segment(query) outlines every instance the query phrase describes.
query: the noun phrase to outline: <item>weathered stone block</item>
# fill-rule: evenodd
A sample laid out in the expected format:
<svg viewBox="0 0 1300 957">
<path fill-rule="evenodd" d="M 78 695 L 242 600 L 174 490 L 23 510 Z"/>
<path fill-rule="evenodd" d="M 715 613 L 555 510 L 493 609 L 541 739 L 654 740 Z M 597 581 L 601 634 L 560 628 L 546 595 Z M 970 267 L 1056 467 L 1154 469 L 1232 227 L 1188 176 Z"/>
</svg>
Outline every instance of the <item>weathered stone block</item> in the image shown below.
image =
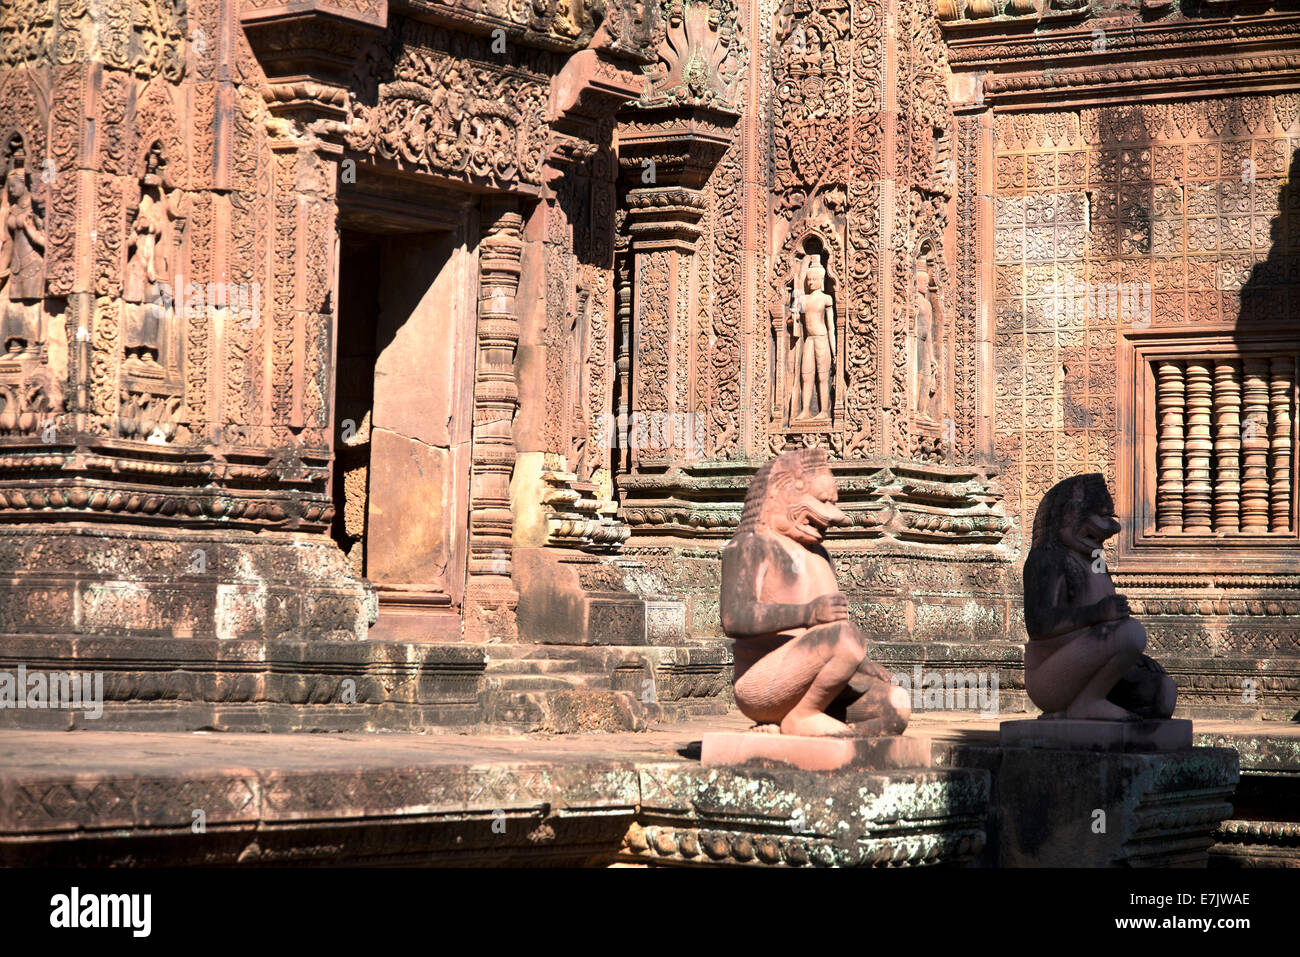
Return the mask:
<svg viewBox="0 0 1300 957">
<path fill-rule="evenodd" d="M 1239 776 L 1236 752 L 1219 748 L 1195 748 L 1159 753 L 1131 753 L 1013 748 L 958 747 L 948 758 L 954 767 L 986 769 L 993 775 L 989 843 L 982 862 L 987 866 L 1018 867 L 1206 866 L 1214 832 L 1232 810 L 1229 802 Z"/>
</svg>

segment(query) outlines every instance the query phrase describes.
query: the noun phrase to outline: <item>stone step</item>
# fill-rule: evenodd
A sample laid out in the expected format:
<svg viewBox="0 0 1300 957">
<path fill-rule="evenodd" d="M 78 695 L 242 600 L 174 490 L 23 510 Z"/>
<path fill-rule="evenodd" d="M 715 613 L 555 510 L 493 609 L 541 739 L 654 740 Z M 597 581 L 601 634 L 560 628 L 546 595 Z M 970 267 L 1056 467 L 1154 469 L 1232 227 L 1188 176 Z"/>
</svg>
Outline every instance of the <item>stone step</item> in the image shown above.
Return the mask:
<svg viewBox="0 0 1300 957">
<path fill-rule="evenodd" d="M 729 702 L 718 699 L 696 699 L 687 701 L 677 701 L 657 702 L 660 713 L 659 722 L 665 724 L 683 723 L 696 718 L 724 716 L 730 713 L 731 709 Z"/>
<path fill-rule="evenodd" d="M 513 662 L 528 662 L 547 669 L 562 667 L 564 663 L 574 664 L 576 670 L 583 670 L 591 672 L 610 672 L 620 667 L 646 667 L 647 660 L 655 660 L 643 649 L 603 647 L 599 648 L 580 646 L 525 646 L 521 647 L 493 646 L 486 651 L 488 669 L 507 667 Z"/>
<path fill-rule="evenodd" d="M 518 658 L 504 658 L 500 659 L 489 659 L 486 670 L 488 676 L 515 674 L 539 675 L 544 674 L 573 673 L 580 672 L 586 663 L 578 660 L 555 658 L 536 659 Z"/>
<path fill-rule="evenodd" d="M 566 733 L 641 731 L 661 717 L 660 709 L 652 703 L 643 703 L 631 692 L 582 690 L 513 691 L 493 689 L 484 694 L 485 725 L 493 731 Z"/>
<path fill-rule="evenodd" d="M 529 643 L 478 645 L 491 660 L 512 659 L 580 658 L 602 659 L 613 654 L 643 653 L 648 646 L 619 646 L 553 645 Z"/>
<path fill-rule="evenodd" d="M 527 674 L 506 674 L 489 676 L 485 683 L 486 689 L 496 691 L 610 691 L 610 676 L 585 673 L 573 673 L 561 675 Z"/>
</svg>

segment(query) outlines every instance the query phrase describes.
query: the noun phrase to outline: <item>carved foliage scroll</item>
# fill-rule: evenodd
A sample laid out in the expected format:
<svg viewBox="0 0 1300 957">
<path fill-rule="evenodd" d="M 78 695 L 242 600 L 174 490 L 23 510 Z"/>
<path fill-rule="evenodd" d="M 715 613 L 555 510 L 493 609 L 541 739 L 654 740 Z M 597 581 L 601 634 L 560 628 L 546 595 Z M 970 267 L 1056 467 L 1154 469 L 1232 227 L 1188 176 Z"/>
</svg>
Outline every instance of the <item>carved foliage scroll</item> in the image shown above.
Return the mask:
<svg viewBox="0 0 1300 957">
<path fill-rule="evenodd" d="M 393 15 L 387 40 L 369 50 L 352 96 L 348 147 L 397 166 L 491 184 L 539 184 L 547 137 L 544 115 L 549 90 L 546 73 L 559 63 L 522 47 L 510 66 L 502 66 L 484 41 Z"/>
</svg>

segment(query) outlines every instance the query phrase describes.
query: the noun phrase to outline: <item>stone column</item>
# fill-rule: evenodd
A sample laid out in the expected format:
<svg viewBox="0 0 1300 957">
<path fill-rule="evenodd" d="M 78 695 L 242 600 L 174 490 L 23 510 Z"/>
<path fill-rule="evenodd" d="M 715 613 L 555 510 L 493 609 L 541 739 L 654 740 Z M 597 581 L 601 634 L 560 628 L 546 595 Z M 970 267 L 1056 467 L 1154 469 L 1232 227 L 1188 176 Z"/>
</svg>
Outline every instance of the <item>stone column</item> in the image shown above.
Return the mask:
<svg viewBox="0 0 1300 957">
<path fill-rule="evenodd" d="M 615 374 L 616 425 L 613 446 L 616 451 L 612 464 L 615 471 L 625 472 L 631 469 L 630 449 L 626 438 L 628 434 L 631 397 L 631 360 L 632 306 L 633 291 L 631 282 L 632 258 L 626 236 L 620 236 L 615 258 L 614 275 L 616 287 Z"/>
<path fill-rule="evenodd" d="M 520 334 L 517 305 L 521 269 L 523 220 L 516 200 L 502 199 L 483 204 L 483 237 L 479 246 L 478 312 L 470 514 L 470 546 L 466 598 L 483 616 L 510 619 L 519 599 L 511 580 L 511 557 L 513 517 L 510 505 L 510 482 L 515 460 L 512 422 L 520 400 L 515 375 L 515 356 Z M 471 629 L 471 616 L 467 615 L 467 637 L 479 637 L 478 620 Z"/>
<path fill-rule="evenodd" d="M 1270 531 L 1284 532 L 1291 530 L 1292 492 L 1292 400 L 1295 378 L 1295 358 L 1291 356 L 1272 357 L 1270 364 L 1270 408 L 1271 412 L 1270 453 Z"/>
<path fill-rule="evenodd" d="M 1214 410 L 1216 474 L 1215 482 L 1214 527 L 1216 532 L 1237 532 L 1240 525 L 1240 457 L 1241 443 L 1240 426 L 1241 392 L 1238 363 L 1229 359 L 1220 359 L 1215 364 Z"/>
</svg>

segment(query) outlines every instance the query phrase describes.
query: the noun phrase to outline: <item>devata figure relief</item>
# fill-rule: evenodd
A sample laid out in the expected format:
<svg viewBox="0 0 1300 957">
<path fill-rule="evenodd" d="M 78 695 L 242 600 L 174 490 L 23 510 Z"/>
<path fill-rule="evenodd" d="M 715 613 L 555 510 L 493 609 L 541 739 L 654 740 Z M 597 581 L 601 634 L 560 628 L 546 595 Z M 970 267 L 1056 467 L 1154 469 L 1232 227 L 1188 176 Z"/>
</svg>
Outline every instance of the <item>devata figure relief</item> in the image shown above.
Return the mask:
<svg viewBox="0 0 1300 957">
<path fill-rule="evenodd" d="M 827 527 L 847 522 L 847 517 L 837 506 L 837 488 L 822 448 L 787 451 L 760 468 L 748 490 L 738 531 L 722 552 L 721 618 L 725 634 L 734 639 L 735 697 L 741 712 L 767 730 L 784 734 L 815 736 L 901 734 L 911 713 L 907 695 L 902 688 L 892 685 L 889 673 L 867 659 L 864 635 L 848 619 L 848 608 L 822 540 Z"/>
<path fill-rule="evenodd" d="M 139 205 L 131 212 L 133 219 L 126 243 L 128 255 L 123 284 L 126 319 L 124 334 L 125 357 L 145 367 L 135 370 L 137 374 L 157 365 L 162 355 L 162 344 L 166 339 L 166 323 L 172 315 L 168 252 L 170 201 L 165 189 L 160 153 L 154 150 L 149 153 Z"/>
<path fill-rule="evenodd" d="M 939 422 L 944 417 L 942 388 L 943 384 L 943 363 L 941 353 L 943 338 L 943 316 L 937 293 L 937 283 L 932 273 L 930 261 L 926 254 L 917 258 L 915 266 L 916 296 L 915 328 L 916 332 L 915 409 L 921 419 L 933 423 Z"/>
<path fill-rule="evenodd" d="M 1103 561 L 1102 543 L 1120 530 L 1103 476 L 1096 473 L 1068 478 L 1047 491 L 1035 514 L 1031 548 L 1024 567 L 1024 613 L 1029 639 L 1025 652 L 1026 693 L 1045 713 L 1045 717 L 1061 716 L 1076 719 L 1127 720 L 1171 717 L 1177 690 L 1172 679 L 1156 662 L 1142 654 L 1148 637 L 1142 624 L 1131 616 L 1127 598 L 1117 593 Z"/>
<path fill-rule="evenodd" d="M 5 351 L 12 355 L 37 353 L 42 340 L 40 316 L 43 293 L 45 240 L 42 220 L 35 208 L 22 153 L 20 149 L 14 153 L 13 164 L 6 177 L 4 204 L 2 213 L 3 234 L 0 238 L 0 307 L 4 311 L 0 320 Z"/>
<path fill-rule="evenodd" d="M 787 385 L 790 419 L 823 420 L 830 418 L 830 386 L 834 360 L 835 318 L 833 298 L 825 291 L 826 272 L 818 255 L 809 253 L 805 258 L 795 284 L 788 323 L 790 350 L 787 360 Z"/>
</svg>

